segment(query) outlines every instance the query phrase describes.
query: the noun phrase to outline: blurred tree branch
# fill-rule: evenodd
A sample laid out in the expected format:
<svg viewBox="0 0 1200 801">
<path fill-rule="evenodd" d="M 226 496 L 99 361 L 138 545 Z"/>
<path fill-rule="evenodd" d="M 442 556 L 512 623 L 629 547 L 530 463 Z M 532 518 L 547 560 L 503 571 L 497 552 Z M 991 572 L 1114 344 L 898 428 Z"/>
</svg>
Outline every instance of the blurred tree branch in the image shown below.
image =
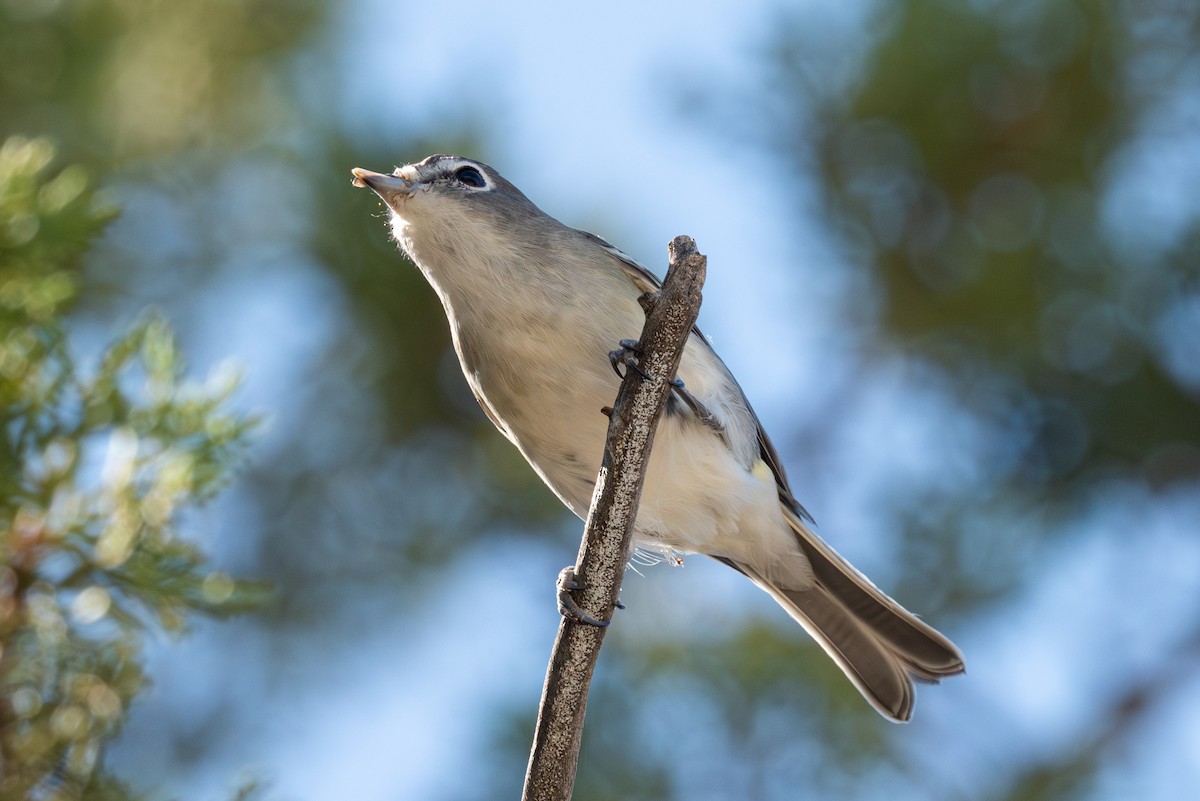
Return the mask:
<svg viewBox="0 0 1200 801">
<path fill-rule="evenodd" d="M 638 345 L 638 368 L 628 368 L 611 413 L 606 446 L 574 574 L 583 585 L 578 591 L 578 605 L 588 615 L 608 622 L 619 597 L 621 582 L 630 551 L 633 527 L 656 427 L 672 387 L 683 349 L 698 316 L 707 261 L 690 237 L 679 236 L 669 244 L 670 265 L 660 292 L 641 298 L 648 315 Z M 547 671 L 523 794 L 524 801 L 565 801 L 571 797 L 579 755 L 588 690 L 606 628 L 577 622 L 563 615 Z"/>
<path fill-rule="evenodd" d="M 13 137 L 0 146 L 0 597 L 0 799 L 125 799 L 131 792 L 104 768 L 104 748 L 123 727 L 130 704 L 145 685 L 140 656 L 143 630 L 180 631 L 190 613 L 230 614 L 256 604 L 263 588 L 214 571 L 198 546 L 178 536 L 174 524 L 180 511 L 207 498 L 223 485 L 245 446 L 254 422 L 229 411 L 226 403 L 237 382 L 218 378 L 202 386 L 186 380 L 182 359 L 168 325 L 149 314 L 102 354 L 92 376 L 75 366 L 63 317 L 78 293 L 79 255 L 114 214 L 96 202 L 87 174 L 77 166 L 49 174 L 55 150 L 45 141 Z"/>
</svg>

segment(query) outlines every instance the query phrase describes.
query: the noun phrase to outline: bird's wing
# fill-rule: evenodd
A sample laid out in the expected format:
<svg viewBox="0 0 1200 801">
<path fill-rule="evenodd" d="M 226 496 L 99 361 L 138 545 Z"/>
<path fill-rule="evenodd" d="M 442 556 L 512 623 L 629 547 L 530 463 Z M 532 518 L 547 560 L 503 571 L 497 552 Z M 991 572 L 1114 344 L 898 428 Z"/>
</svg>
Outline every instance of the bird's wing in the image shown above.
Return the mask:
<svg viewBox="0 0 1200 801">
<path fill-rule="evenodd" d="M 816 525 L 811 516 L 795 498 L 790 487 L 779 455 L 740 386 L 735 382 L 743 403 L 756 424 L 760 456 L 770 469 L 775 479 L 780 499 L 804 519 Z M 639 263 L 600 237 L 584 231 L 579 231 L 588 239 L 608 252 L 617 262 L 639 292 L 656 292 L 662 285 L 658 278 Z M 693 335 L 723 363 L 708 339 L 697 326 L 693 326 Z"/>
</svg>

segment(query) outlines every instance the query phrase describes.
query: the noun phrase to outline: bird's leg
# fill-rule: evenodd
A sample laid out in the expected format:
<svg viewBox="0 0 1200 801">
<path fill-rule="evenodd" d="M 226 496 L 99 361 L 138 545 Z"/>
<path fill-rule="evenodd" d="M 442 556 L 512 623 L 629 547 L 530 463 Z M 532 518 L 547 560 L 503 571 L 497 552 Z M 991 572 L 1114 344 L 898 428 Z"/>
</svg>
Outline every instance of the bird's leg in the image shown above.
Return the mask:
<svg viewBox="0 0 1200 801">
<path fill-rule="evenodd" d="M 724 433 L 724 427 L 719 421 L 695 395 L 686 389 L 682 380 L 676 376 L 671 382 L 672 389 L 677 397 L 684 402 L 697 418 L 708 427 L 718 433 Z M 609 357 L 615 373 L 623 379 L 624 375 L 619 367 L 623 364 L 646 380 L 651 378 L 637 366 L 637 357 L 640 353 L 637 340 L 624 339 L 619 341 L 619 348 L 610 352 Z M 601 409 L 605 415 L 611 417 L 612 411 L 611 407 L 605 407 Z"/>
<path fill-rule="evenodd" d="M 682 380 L 677 377 L 670 383 L 674 392 L 690 409 L 697 418 L 708 427 L 718 433 L 724 433 L 724 427 L 719 421 L 696 396 L 686 389 Z"/>
<path fill-rule="evenodd" d="M 571 595 L 571 591 L 585 589 L 587 585 L 575 575 L 574 566 L 568 565 L 559 574 L 556 582 L 558 609 L 562 616 L 580 624 L 590 625 L 603 628 L 608 626 L 611 621 L 600 620 L 590 615 L 577 604 Z M 623 608 L 618 602 L 617 607 Z"/>
<path fill-rule="evenodd" d="M 637 364 L 637 357 L 640 353 L 637 340 L 624 339 L 619 341 L 619 348 L 609 353 L 609 359 L 617 376 L 623 379 L 625 374 L 621 372 L 620 365 L 624 364 L 627 368 L 631 369 L 645 380 L 650 380 L 646 373 L 641 370 Z"/>
</svg>

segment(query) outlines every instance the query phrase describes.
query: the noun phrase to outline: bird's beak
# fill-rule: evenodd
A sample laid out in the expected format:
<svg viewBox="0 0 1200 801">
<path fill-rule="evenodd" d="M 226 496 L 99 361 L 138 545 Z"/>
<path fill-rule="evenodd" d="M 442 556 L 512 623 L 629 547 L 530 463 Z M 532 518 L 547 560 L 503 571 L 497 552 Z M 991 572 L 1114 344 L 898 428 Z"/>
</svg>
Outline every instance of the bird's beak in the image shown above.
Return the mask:
<svg viewBox="0 0 1200 801">
<path fill-rule="evenodd" d="M 367 187 L 371 189 L 386 203 L 391 207 L 397 201 L 410 195 L 422 186 L 420 182 L 411 181 L 394 174 L 384 174 L 361 168 L 353 168 L 352 172 L 354 185 L 358 187 Z"/>
</svg>

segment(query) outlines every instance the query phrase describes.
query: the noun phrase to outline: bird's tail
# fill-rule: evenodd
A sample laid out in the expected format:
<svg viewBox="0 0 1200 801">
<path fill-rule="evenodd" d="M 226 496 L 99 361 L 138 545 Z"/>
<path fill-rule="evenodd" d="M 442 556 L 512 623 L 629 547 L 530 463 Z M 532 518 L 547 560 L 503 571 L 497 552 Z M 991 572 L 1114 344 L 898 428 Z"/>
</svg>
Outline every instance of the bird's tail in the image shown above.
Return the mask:
<svg viewBox="0 0 1200 801">
<path fill-rule="evenodd" d="M 936 683 L 942 678 L 964 672 L 962 653 L 944 636 L 893 601 L 822 540 L 796 513 L 785 507 L 785 514 L 812 569 L 813 581 L 801 590 L 776 585 L 750 566 L 721 559 L 744 573 L 773 597 L 809 632 L 842 669 L 869 702 L 883 715 L 901 723 L 911 718 L 914 692 L 913 679 Z"/>
</svg>

